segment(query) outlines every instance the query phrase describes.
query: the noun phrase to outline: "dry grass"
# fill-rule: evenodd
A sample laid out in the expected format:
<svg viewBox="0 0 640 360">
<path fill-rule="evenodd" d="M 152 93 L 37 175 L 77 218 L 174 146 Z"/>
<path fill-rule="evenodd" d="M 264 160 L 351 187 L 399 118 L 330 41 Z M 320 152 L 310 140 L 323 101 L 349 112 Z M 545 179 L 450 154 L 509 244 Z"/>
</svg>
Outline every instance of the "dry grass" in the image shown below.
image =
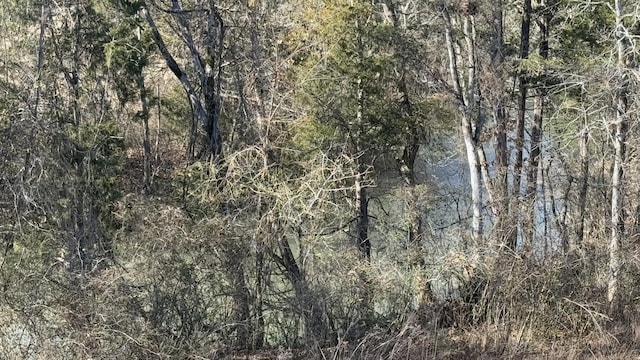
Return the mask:
<svg viewBox="0 0 640 360">
<path fill-rule="evenodd" d="M 609 315 L 602 301 L 603 297 L 591 269 L 599 268 L 596 263 L 589 270 L 579 262 L 569 263 L 565 261 L 542 267 L 520 262 L 501 264 L 491 270 L 491 274 L 476 274 L 476 281 L 485 285 L 479 297 L 451 304 L 427 304 L 410 316 L 400 329 L 372 329 L 359 339 L 335 347 L 297 352 L 278 351 L 234 357 L 229 359 L 375 359 L 394 360 L 433 359 L 561 359 L 565 360 L 592 359 L 640 359 L 640 306 L 636 305 L 631 283 L 626 289 L 630 291 L 621 307 L 620 314 Z"/>
</svg>

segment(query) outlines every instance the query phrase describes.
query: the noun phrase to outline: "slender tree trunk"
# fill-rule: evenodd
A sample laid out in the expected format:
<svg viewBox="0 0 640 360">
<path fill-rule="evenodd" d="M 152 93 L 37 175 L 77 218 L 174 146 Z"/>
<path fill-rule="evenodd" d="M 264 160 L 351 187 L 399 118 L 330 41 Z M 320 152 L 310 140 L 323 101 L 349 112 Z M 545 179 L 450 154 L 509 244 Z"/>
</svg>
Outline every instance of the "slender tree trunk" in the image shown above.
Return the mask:
<svg viewBox="0 0 640 360">
<path fill-rule="evenodd" d="M 253 306 L 254 311 L 253 316 L 255 320 L 255 324 L 253 334 L 252 349 L 261 349 L 264 345 L 265 328 L 264 315 L 264 296 L 267 284 L 265 280 L 266 276 L 265 267 L 265 247 L 264 242 L 259 242 L 256 251 L 255 265 L 256 269 L 256 283 L 255 298 Z"/>
<path fill-rule="evenodd" d="M 469 170 L 470 183 L 472 199 L 472 238 L 478 243 L 482 238 L 483 231 L 482 216 L 482 196 L 481 165 L 473 136 L 470 134 L 469 121 L 466 117 L 463 117 L 462 131 L 467 157 L 467 162 Z"/>
<path fill-rule="evenodd" d="M 354 185 L 356 213 L 356 244 L 362 259 L 368 262 L 371 257 L 371 245 L 368 232 L 369 228 L 369 223 L 367 186 L 365 182 L 365 178 L 367 170 L 363 163 L 361 145 L 360 145 L 364 123 L 364 97 L 362 83 L 362 79 L 357 79 L 357 101 L 358 103 L 356 113 L 354 135 L 351 141 L 352 151 L 352 161 L 355 173 Z"/>
<path fill-rule="evenodd" d="M 225 33 L 225 26 L 214 5 L 210 3 L 207 19 L 207 35 L 205 49 L 207 56 L 206 63 L 204 66 L 204 79 L 203 96 L 205 105 L 205 109 L 208 115 L 206 129 L 210 145 L 210 149 L 212 157 L 220 165 L 223 157 L 222 137 L 219 126 L 219 121 L 221 109 L 222 56 Z"/>
<path fill-rule="evenodd" d="M 489 91 L 495 124 L 495 143 L 494 147 L 496 158 L 496 174 L 493 189 L 489 189 L 490 181 L 485 180 L 495 218 L 495 238 L 501 244 L 507 240 L 509 232 L 507 219 L 509 202 L 508 189 L 508 165 L 509 167 L 507 140 L 507 116 L 505 106 L 506 90 L 505 92 L 504 55 L 503 22 L 503 5 L 502 0 L 495 0 L 493 4 L 492 25 L 493 37 L 492 42 L 490 70 L 492 74 Z M 486 163 L 480 155 L 482 163 Z"/>
<path fill-rule="evenodd" d="M 143 189 L 144 193 L 149 194 L 151 191 L 151 187 L 153 179 L 153 167 L 152 163 L 153 159 L 151 151 L 149 123 L 150 111 L 150 107 L 147 89 L 144 82 L 144 76 L 141 73 L 136 80 L 139 94 L 142 105 L 141 113 L 140 117 L 143 124 Z"/>
<path fill-rule="evenodd" d="M 417 195 L 415 190 L 416 186 L 415 165 L 419 150 L 419 138 L 416 124 L 411 128 L 409 137 L 404 147 L 402 157 L 400 161 L 400 171 L 404 178 L 408 193 L 408 203 L 407 203 L 409 219 L 409 244 L 420 253 L 422 249 L 421 237 L 423 232 L 422 215 L 418 205 Z M 412 118 L 414 115 L 404 74 L 400 78 L 398 85 L 402 96 L 403 105 L 407 117 Z M 394 20 L 397 24 L 397 16 L 394 15 Z"/>
<path fill-rule="evenodd" d="M 536 91 L 536 95 L 534 100 L 533 123 L 531 128 L 530 151 L 530 155 L 527 182 L 527 189 L 525 195 L 525 199 L 529 201 L 535 201 L 536 186 L 538 182 L 541 150 L 542 129 L 543 123 L 543 119 L 544 99 L 546 91 L 544 89 L 538 88 Z"/>
<path fill-rule="evenodd" d="M 150 142 L 149 115 L 143 118 L 144 135 L 143 144 L 143 185 L 145 194 L 151 193 L 151 188 L 153 181 L 153 169 L 151 147 Z"/>
<path fill-rule="evenodd" d="M 536 84 L 535 93 L 533 115 L 533 122 L 531 126 L 530 138 L 529 165 L 527 173 L 527 185 L 523 203 L 526 216 L 522 226 L 523 228 L 523 247 L 526 251 L 530 251 L 535 247 L 534 243 L 537 225 L 537 206 L 538 184 L 543 184 L 542 170 L 540 167 L 541 148 L 543 132 L 543 121 L 545 100 L 547 95 L 546 80 L 543 75 L 542 80 Z M 544 61 L 548 58 L 549 50 L 548 39 L 550 22 L 552 15 L 547 5 L 546 1 L 543 0 L 540 5 L 542 17 L 537 21 L 540 31 L 539 56 Z M 546 225 L 546 219 L 544 219 Z"/>
<path fill-rule="evenodd" d="M 402 157 L 397 159 L 400 173 L 403 176 L 405 184 L 406 202 L 409 225 L 408 240 L 411 247 L 415 250 L 417 254 L 422 254 L 422 245 L 421 240 L 423 229 L 421 210 L 418 205 L 417 196 L 415 189 L 416 185 L 416 181 L 414 169 L 416 159 L 418 155 L 420 140 L 418 134 L 417 123 L 409 131 L 409 136 L 403 150 Z M 414 117 L 414 112 L 407 85 L 405 73 L 405 63 L 403 62 L 400 70 L 402 73 L 397 83 L 402 99 L 403 115 L 410 119 Z M 397 32 L 401 29 L 395 3 L 393 0 L 385 0 L 385 4 L 392 23 Z"/>
<path fill-rule="evenodd" d="M 49 2 L 46 0 L 41 3 L 41 11 L 39 35 L 37 53 L 37 69 L 35 89 L 35 98 L 33 102 L 33 109 L 32 113 L 34 118 L 38 119 L 39 115 L 40 94 L 42 82 L 42 69 L 44 65 L 44 54 L 45 32 L 49 23 L 50 13 L 50 7 Z M 8 62 L 5 58 L 5 63 L 9 63 Z M 8 77 L 6 82 L 9 82 Z M 8 52 L 4 53 L 8 55 Z"/>
<path fill-rule="evenodd" d="M 445 26 L 445 40 L 449 61 L 449 71 L 454 93 L 458 102 L 461 122 L 460 127 L 466 153 L 469 172 L 469 179 L 471 191 L 472 226 L 472 238 L 477 242 L 481 241 L 483 233 L 481 164 L 478 153 L 478 145 L 482 131 L 482 118 L 476 113 L 476 96 L 477 92 L 476 81 L 475 40 L 475 28 L 473 15 L 469 14 L 464 16 L 463 25 L 463 33 L 465 37 L 466 64 L 467 71 L 466 88 L 462 89 L 458 61 L 455 49 L 455 41 L 453 37 L 453 24 L 446 5 L 442 4 L 441 13 Z"/>
<path fill-rule="evenodd" d="M 75 272 L 83 272 L 87 270 L 88 260 L 86 251 L 88 246 L 88 238 L 86 228 L 84 195 L 82 191 L 82 185 L 76 183 L 76 189 L 74 192 L 74 207 L 72 211 L 72 222 L 73 230 L 68 247 L 68 259 L 67 264 L 69 264 L 68 270 Z"/>
<path fill-rule="evenodd" d="M 528 88 L 528 84 L 527 73 L 523 70 L 519 70 L 517 78 L 518 82 L 518 110 L 516 126 L 516 149 L 514 175 L 514 193 L 519 196 L 521 185 L 521 175 L 523 167 L 524 132 L 525 126 L 526 108 L 526 104 Z M 532 9 L 531 0 L 524 0 L 522 12 L 520 46 L 520 60 L 528 59 L 529 54 L 531 15 Z"/>
<path fill-rule="evenodd" d="M 482 194 L 481 165 L 478 152 L 479 143 L 482 130 L 482 119 L 476 111 L 476 97 L 477 93 L 476 82 L 476 68 L 475 45 L 476 37 L 474 16 L 470 14 L 464 17 L 463 30 L 466 40 L 467 62 L 467 98 L 465 112 L 465 116 L 463 116 L 462 132 L 467 153 L 467 158 L 470 175 L 470 181 L 472 196 L 472 202 L 473 220 L 472 218 L 473 239 L 477 242 L 482 241 L 483 231 L 482 204 L 483 205 Z"/>
<path fill-rule="evenodd" d="M 589 168 L 588 147 L 588 142 L 589 132 L 585 123 L 585 128 L 581 131 L 580 144 L 581 170 L 581 179 L 577 208 L 578 212 L 577 219 L 578 225 L 576 229 L 576 243 L 569 243 L 569 251 L 575 251 L 584 241 L 584 236 L 586 207 L 588 191 Z"/>
<path fill-rule="evenodd" d="M 555 194 L 554 181 L 552 181 L 550 173 L 547 168 L 543 173 L 544 187 L 548 189 L 547 193 L 548 195 L 548 204 L 551 210 L 551 215 L 552 215 L 562 243 L 563 249 L 565 253 L 569 252 L 570 244 L 571 242 L 567 224 L 567 215 L 569 207 L 566 203 L 566 199 L 569 199 L 569 194 L 572 187 L 573 179 L 570 175 L 568 183 L 564 185 L 564 190 L 559 199 L 564 199 L 562 206 L 558 206 L 557 203 Z"/>
<path fill-rule="evenodd" d="M 297 298 L 305 325 L 305 337 L 310 344 L 315 345 L 322 345 L 325 341 L 328 334 L 327 324 L 324 320 L 324 311 L 319 301 L 309 287 L 306 281 L 303 273 L 297 263 L 288 241 L 286 237 L 281 235 L 278 241 L 280 256 L 276 256 L 275 260 L 284 268 L 286 276 L 292 285 Z M 277 229 L 278 225 L 273 223 L 275 234 L 281 234 L 283 229 Z"/>
<path fill-rule="evenodd" d="M 250 309 L 251 295 L 249 291 L 245 277 L 244 249 L 238 247 L 234 247 L 230 245 L 232 250 L 226 253 L 227 261 L 226 266 L 229 270 L 230 281 L 233 288 L 233 292 L 232 297 L 234 302 L 233 315 L 235 323 L 236 336 L 235 341 L 235 346 L 241 349 L 249 349 L 252 343 L 253 329 Z"/>
<path fill-rule="evenodd" d="M 419 254 L 422 252 L 422 242 L 423 226 L 421 210 L 419 206 L 417 197 L 419 196 L 416 192 L 416 182 L 414 168 L 418 149 L 417 142 L 417 138 L 416 141 L 411 140 L 411 144 L 405 146 L 402 158 L 400 162 L 400 171 L 404 178 L 407 197 L 407 210 L 409 225 L 409 234 L 408 238 L 410 246 Z"/>
<path fill-rule="evenodd" d="M 607 299 L 612 310 L 614 309 L 618 290 L 618 281 L 620 269 L 620 246 L 623 242 L 625 237 L 623 213 L 623 192 L 624 188 L 623 179 L 623 168 L 626 154 L 625 149 L 625 142 L 627 127 L 625 116 L 620 107 L 624 107 L 623 103 L 626 102 L 626 97 L 622 97 L 617 100 L 618 104 L 614 145 L 615 151 L 615 157 L 612 178 L 611 211 L 611 239 L 609 245 L 609 269 Z"/>
<path fill-rule="evenodd" d="M 517 74 L 518 92 L 518 107 L 515 132 L 515 144 L 514 177 L 510 208 L 514 214 L 519 214 L 521 211 L 517 201 L 521 197 L 523 161 L 523 156 L 525 127 L 526 107 L 528 88 L 528 81 L 526 72 L 520 69 Z M 531 15 L 532 9 L 531 0 L 523 0 L 520 42 L 520 60 L 528 59 L 529 53 Z M 515 250 L 517 243 L 517 238 L 518 234 L 517 229 L 520 224 L 511 229 L 512 233 L 508 236 L 510 248 Z"/>
<path fill-rule="evenodd" d="M 615 155 L 612 176 L 611 211 L 611 237 L 609 245 L 609 266 L 607 296 L 610 313 L 614 313 L 617 309 L 618 296 L 618 281 L 621 269 L 620 248 L 625 239 L 625 233 L 623 212 L 624 200 L 624 168 L 626 156 L 626 138 L 628 130 L 628 81 L 623 70 L 628 67 L 627 43 L 626 30 L 623 23 L 624 14 L 622 0 L 615 0 L 616 38 L 617 62 L 617 87 L 615 91 L 615 106 L 616 110 L 614 143 Z"/>
<path fill-rule="evenodd" d="M 213 3 L 206 13 L 208 25 L 204 52 L 206 56 L 202 58 L 201 53 L 192 39 L 184 13 L 178 1 L 174 0 L 172 11 L 177 17 L 184 34 L 183 39 L 191 55 L 191 59 L 198 74 L 196 79 L 201 90 L 201 94 L 195 90 L 199 87 L 193 85 L 193 81 L 182 69 L 168 49 L 148 9 L 144 9 L 144 15 L 150 28 L 153 40 L 170 70 L 180 82 L 188 96 L 195 116 L 200 120 L 207 135 L 207 142 L 200 154 L 201 158 L 209 154 L 220 167 L 220 179 L 224 176 L 226 169 L 223 159 L 222 137 L 219 127 L 222 67 L 222 49 L 225 33 L 225 26 Z"/>
<path fill-rule="evenodd" d="M 271 154 L 270 136 L 270 123 L 267 113 L 267 104 L 266 99 L 269 91 L 265 74 L 265 65 L 262 52 L 262 43 L 260 35 L 261 3 L 248 4 L 249 11 L 251 55 L 252 71 L 254 75 L 254 97 L 257 101 L 251 112 L 255 118 L 256 131 L 259 143 L 257 144 L 265 155 L 263 159 L 263 171 L 266 176 L 273 161 Z M 265 245 L 264 238 L 256 239 L 257 243 L 256 249 L 256 297 L 254 307 L 254 314 L 256 325 L 254 335 L 254 348 L 263 347 L 265 331 L 263 308 L 263 301 L 265 271 L 264 267 Z M 286 264 L 296 264 L 287 242 L 283 239 L 280 243 L 282 258 L 287 260 Z M 298 279 L 293 275 L 297 266 L 291 265 L 290 273 L 291 279 Z M 262 197 L 259 201 L 259 211 L 262 212 Z M 294 282 L 294 287 L 301 287 Z M 245 102 L 244 96 L 240 98 Z M 315 324 L 308 324 L 315 327 Z M 302 296 L 298 293 L 298 297 Z"/>
<path fill-rule="evenodd" d="M 364 182 L 364 173 L 360 171 L 356 175 L 355 186 L 357 214 L 356 229 L 356 236 L 357 246 L 362 260 L 369 262 L 371 258 L 371 245 L 368 232 L 369 228 L 368 201 L 367 192 L 367 188 Z"/>
</svg>

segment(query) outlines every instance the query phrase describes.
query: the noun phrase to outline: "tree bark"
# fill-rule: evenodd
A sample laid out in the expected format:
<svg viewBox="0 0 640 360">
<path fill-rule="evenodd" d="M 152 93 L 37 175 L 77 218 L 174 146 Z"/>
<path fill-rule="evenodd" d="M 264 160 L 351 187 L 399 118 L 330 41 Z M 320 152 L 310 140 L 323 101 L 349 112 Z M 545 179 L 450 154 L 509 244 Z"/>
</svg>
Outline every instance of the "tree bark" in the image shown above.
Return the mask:
<svg viewBox="0 0 640 360">
<path fill-rule="evenodd" d="M 369 262 L 371 258 L 371 245 L 368 232 L 369 228 L 368 202 L 367 189 L 363 182 L 364 178 L 364 173 L 360 171 L 356 175 L 355 186 L 357 214 L 356 229 L 356 240 L 358 249 L 362 260 Z"/>
<path fill-rule="evenodd" d="M 259 29 L 259 18 L 260 10 L 249 5 L 249 11 L 251 26 L 250 37 L 252 65 L 254 76 L 254 93 L 257 103 L 253 111 L 255 118 L 256 131 L 258 135 L 259 142 L 258 146 L 260 146 L 264 155 L 263 160 L 265 175 L 271 165 L 269 132 L 270 126 L 269 120 L 266 115 L 266 103 L 265 99 L 268 90 L 266 86 L 264 63 L 262 53 L 262 46 Z M 254 307 L 254 316 L 256 323 L 254 334 L 254 348 L 262 348 L 264 341 L 265 329 L 263 309 L 264 303 L 263 299 L 265 283 L 264 255 L 265 247 L 264 238 L 256 239 L 256 297 Z M 258 211 L 263 212 L 261 202 L 264 200 L 260 197 Z M 281 243 L 281 247 L 286 245 L 289 250 L 288 244 Z M 286 256 L 293 256 L 289 251 Z M 283 258 L 286 253 L 281 251 Z M 254 3 L 254 6 L 262 6 Z"/>
<path fill-rule="evenodd" d="M 576 243 L 569 243 L 569 252 L 573 251 L 584 242 L 584 236 L 586 207 L 588 191 L 589 168 L 588 147 L 588 142 L 589 132 L 585 123 L 585 128 L 581 131 L 580 144 L 581 170 L 581 180 L 577 206 L 578 214 L 577 216 L 578 224 L 576 231 Z"/>
<path fill-rule="evenodd" d="M 445 4 L 440 8 L 445 27 L 445 40 L 449 61 L 449 72 L 454 94 L 458 102 L 461 122 L 460 127 L 466 152 L 471 193 L 472 227 L 472 239 L 477 242 L 482 241 L 483 231 L 482 208 L 482 191 L 481 168 L 478 149 L 483 127 L 482 117 L 477 114 L 476 103 L 477 88 L 476 83 L 475 32 L 474 17 L 470 14 L 464 15 L 463 26 L 463 32 L 466 46 L 465 50 L 467 56 L 465 65 L 467 69 L 467 79 L 464 90 L 462 86 L 457 56 L 455 50 L 455 41 L 453 37 L 453 24 L 447 8 Z"/>
<path fill-rule="evenodd" d="M 490 71 L 492 71 L 489 91 L 495 125 L 495 143 L 494 147 L 496 158 L 496 169 L 495 182 L 492 190 L 488 178 L 485 182 L 494 214 L 495 222 L 495 238 L 501 244 L 507 240 L 509 232 L 508 215 L 509 198 L 508 193 L 508 172 L 509 160 L 507 142 L 507 115 L 505 107 L 506 96 L 504 76 L 504 49 L 503 26 L 503 0 L 495 0 L 492 15 L 492 41 Z M 480 154 L 482 164 L 487 163 L 482 158 L 484 154 Z"/>
<path fill-rule="evenodd" d="M 246 349 L 250 348 L 253 338 L 253 329 L 250 309 L 251 295 L 249 291 L 245 277 L 244 253 L 244 249 L 227 245 L 232 248 L 226 253 L 227 261 L 226 267 L 227 267 L 233 291 L 232 297 L 234 303 L 233 308 L 233 312 L 235 332 L 235 347 L 242 349 Z"/>
<path fill-rule="evenodd" d="M 534 249 L 534 245 L 537 224 L 536 223 L 536 208 L 538 184 L 543 184 L 544 181 L 540 167 L 541 145 L 542 141 L 544 108 L 547 93 L 545 73 L 543 73 L 541 78 L 536 85 L 535 92 L 533 115 L 533 122 L 531 126 L 530 138 L 529 165 L 527 173 L 527 185 L 523 205 L 527 215 L 525 217 L 526 223 L 522 223 L 523 229 L 523 248 L 527 251 Z M 540 3 L 541 17 L 537 22 L 540 32 L 539 55 L 542 61 L 546 61 L 549 53 L 549 30 L 552 14 L 545 0 Z"/>
<path fill-rule="evenodd" d="M 367 170 L 364 164 L 363 165 L 361 140 L 364 124 L 364 96 L 362 83 L 362 79 L 358 79 L 356 84 L 357 108 L 356 110 L 354 135 L 351 140 L 351 152 L 352 162 L 355 173 L 354 184 L 356 215 L 356 245 L 359 251 L 361 259 L 369 262 L 371 257 L 371 245 L 368 232 L 369 228 L 369 223 L 367 186 L 365 183 L 365 178 Z"/>
<path fill-rule="evenodd" d="M 526 105 L 528 89 L 528 82 L 526 70 L 520 69 L 517 74 L 518 92 L 518 109 L 516 122 L 514 172 L 514 177 L 510 208 L 514 214 L 519 214 L 521 210 L 517 201 L 521 197 L 522 180 L 524 137 L 526 110 Z M 528 59 L 529 53 L 531 15 L 532 11 L 531 0 L 523 0 L 520 43 L 520 60 Z M 512 250 L 516 250 L 518 233 L 515 225 L 511 230 L 511 234 L 508 236 L 509 246 Z"/>
<path fill-rule="evenodd" d="M 176 13 L 184 34 L 185 45 L 189 48 L 192 61 L 197 72 L 196 78 L 202 93 L 198 94 L 188 74 L 182 70 L 168 49 L 148 9 L 144 9 L 144 15 L 150 28 L 154 42 L 158 48 L 168 67 L 180 82 L 187 94 L 196 116 L 201 122 L 207 135 L 207 143 L 200 155 L 210 154 L 216 162 L 221 162 L 223 157 L 222 138 L 219 126 L 220 104 L 220 82 L 222 70 L 221 58 L 222 54 L 222 45 L 224 38 L 224 25 L 222 19 L 213 5 L 207 11 L 207 38 L 205 46 L 206 58 L 203 59 L 192 38 L 188 27 L 182 15 L 183 11 L 178 2 L 174 0 L 172 12 Z"/>
<path fill-rule="evenodd" d="M 618 281 L 621 269 L 620 248 L 625 239 L 625 233 L 623 212 L 624 198 L 624 168 L 626 157 L 626 138 L 628 130 L 628 80 L 623 72 L 628 66 L 627 44 L 628 40 L 623 22 L 624 17 L 622 0 L 615 0 L 615 12 L 616 26 L 615 33 L 616 37 L 617 69 L 615 96 L 615 107 L 616 111 L 614 144 L 615 154 L 612 176 L 611 211 L 611 237 L 609 245 L 609 270 L 608 275 L 607 298 L 610 313 L 614 313 L 617 309 L 618 295 Z"/>
<path fill-rule="evenodd" d="M 416 250 L 419 255 L 422 249 L 421 239 L 423 231 L 422 216 L 416 199 L 417 195 L 415 190 L 416 184 L 416 179 L 414 169 L 416 159 L 418 155 L 420 140 L 418 133 L 418 124 L 412 124 L 403 150 L 401 158 L 397 159 L 400 174 L 404 177 L 407 199 L 407 209 L 409 225 L 408 239 L 410 246 Z M 401 75 L 397 83 L 398 89 L 401 95 L 403 112 L 403 116 L 412 119 L 414 115 L 413 105 L 412 105 L 406 80 L 405 71 L 406 65 L 403 60 L 401 64 Z M 395 30 L 399 31 L 401 27 L 397 13 L 396 6 L 393 0 L 385 0 L 385 4 Z"/>
<path fill-rule="evenodd" d="M 315 345 L 322 345 L 325 341 L 328 334 L 327 325 L 324 320 L 324 312 L 319 301 L 309 287 L 302 271 L 298 265 L 290 246 L 288 239 L 284 236 L 279 236 L 278 245 L 281 256 L 275 256 L 275 260 L 283 267 L 286 276 L 292 285 L 295 294 L 299 304 L 305 326 L 305 336 L 308 342 Z M 282 229 L 277 229 L 278 225 L 273 223 L 275 234 L 282 233 Z"/>
<path fill-rule="evenodd" d="M 50 6 L 49 2 L 45 0 L 46 1 L 42 1 L 41 8 L 40 24 L 38 44 L 36 69 L 37 69 L 36 77 L 35 92 L 32 114 L 34 118 L 39 118 L 39 113 L 40 95 L 42 83 L 42 71 L 44 64 L 44 56 L 45 34 L 50 18 Z M 6 60 L 5 58 L 5 63 L 9 63 Z M 9 82 L 8 77 L 6 82 Z"/>
<path fill-rule="evenodd" d="M 153 165 L 152 163 L 153 159 L 151 151 L 149 122 L 150 112 L 150 107 L 147 88 L 146 88 L 143 74 L 138 74 L 136 81 L 141 102 L 142 110 L 141 108 L 140 116 L 143 126 L 143 192 L 148 195 L 151 191 L 151 187 L 153 179 Z"/>
</svg>

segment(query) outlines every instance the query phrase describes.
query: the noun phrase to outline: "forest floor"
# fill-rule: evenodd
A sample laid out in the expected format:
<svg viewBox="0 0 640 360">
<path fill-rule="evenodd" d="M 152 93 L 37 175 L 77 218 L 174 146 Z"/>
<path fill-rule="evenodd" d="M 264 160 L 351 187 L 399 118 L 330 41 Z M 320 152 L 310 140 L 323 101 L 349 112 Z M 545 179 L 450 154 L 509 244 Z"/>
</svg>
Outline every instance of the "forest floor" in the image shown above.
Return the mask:
<svg viewBox="0 0 640 360">
<path fill-rule="evenodd" d="M 258 360 L 349 359 L 419 360 L 424 359 L 444 360 L 491 359 L 513 359 L 522 360 L 545 359 L 553 360 L 558 359 L 570 360 L 589 359 L 623 360 L 632 359 L 640 359 L 640 342 L 632 341 L 634 336 L 632 329 L 616 335 L 609 332 L 588 335 L 581 338 L 569 338 L 546 341 L 542 340 L 517 342 L 514 338 L 496 338 L 489 332 L 478 329 L 461 330 L 457 329 L 440 329 L 437 334 L 423 329 L 413 328 L 392 336 L 379 334 L 370 334 L 358 343 L 343 342 L 338 346 L 312 350 L 290 350 L 280 349 L 257 352 L 245 352 L 213 357 L 217 359 L 240 360 Z M 624 341 L 618 340 L 624 336 Z"/>
</svg>

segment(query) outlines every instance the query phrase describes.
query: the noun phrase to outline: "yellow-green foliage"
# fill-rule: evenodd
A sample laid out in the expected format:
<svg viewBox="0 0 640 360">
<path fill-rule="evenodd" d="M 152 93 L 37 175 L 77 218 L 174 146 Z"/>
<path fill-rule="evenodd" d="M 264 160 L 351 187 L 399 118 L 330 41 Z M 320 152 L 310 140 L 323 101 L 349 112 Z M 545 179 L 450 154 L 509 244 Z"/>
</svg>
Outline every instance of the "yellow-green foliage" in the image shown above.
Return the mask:
<svg viewBox="0 0 640 360">
<path fill-rule="evenodd" d="M 172 83 L 174 86 L 167 86 L 160 89 L 160 104 L 161 118 L 164 124 L 163 129 L 167 130 L 173 135 L 179 136 L 182 138 L 188 138 L 192 123 L 192 113 L 188 99 L 182 87 L 178 84 Z M 199 127 L 199 123 L 195 125 Z"/>
<path fill-rule="evenodd" d="M 563 64 L 560 58 L 553 57 L 546 59 L 542 58 L 539 54 L 535 53 L 534 54 L 530 54 L 528 58 L 520 60 L 518 70 L 526 72 L 527 75 L 531 77 L 536 77 L 544 75 L 547 72 L 551 72 L 560 68 Z"/>
<path fill-rule="evenodd" d="M 338 130 L 334 127 L 328 124 L 307 116 L 299 119 L 294 123 L 290 129 L 292 137 L 292 142 L 294 146 L 301 149 L 316 150 L 326 148 L 328 142 L 334 141 L 338 136 Z"/>
<path fill-rule="evenodd" d="M 288 41 L 292 49 L 302 48 L 301 55 L 297 56 L 291 73 L 299 88 L 295 95 L 295 103 L 305 110 L 306 115 L 295 128 L 295 144 L 327 148 L 333 142 L 340 144 L 357 142 L 370 149 L 380 149 L 401 141 L 407 129 L 401 114 L 401 100 L 397 95 L 397 80 L 394 75 L 398 62 L 391 41 L 392 27 L 381 20 L 380 16 L 372 5 L 364 2 L 349 3 L 338 1 L 333 1 L 320 4 L 313 4 L 300 16 L 304 21 L 289 34 Z M 358 120 L 358 111 L 362 116 Z"/>
</svg>

